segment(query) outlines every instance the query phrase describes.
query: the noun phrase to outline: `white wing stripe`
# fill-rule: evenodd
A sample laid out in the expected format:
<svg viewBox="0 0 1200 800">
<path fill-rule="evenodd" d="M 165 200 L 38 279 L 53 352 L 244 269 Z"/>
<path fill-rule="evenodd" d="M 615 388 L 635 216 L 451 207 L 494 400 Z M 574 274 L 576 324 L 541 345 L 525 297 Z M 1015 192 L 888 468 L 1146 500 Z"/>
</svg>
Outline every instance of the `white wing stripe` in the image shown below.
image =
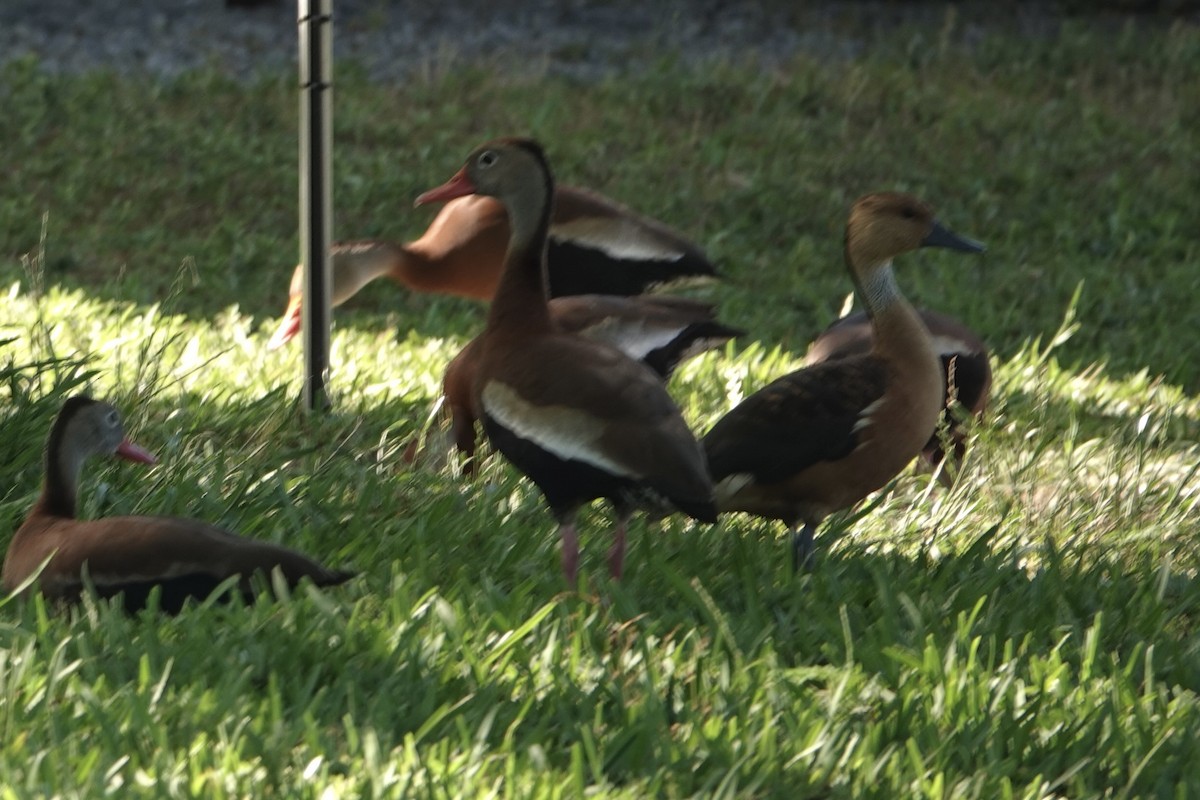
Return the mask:
<svg viewBox="0 0 1200 800">
<path fill-rule="evenodd" d="M 666 261 L 677 261 L 686 254 L 667 242 L 656 239 L 637 226 L 623 221 L 610 221 L 591 219 L 580 219 L 569 222 L 554 225 L 550 233 L 553 238 L 599 250 L 616 259 L 642 259 Z"/>
<path fill-rule="evenodd" d="M 620 476 L 636 479 L 642 478 L 608 457 L 600 447 L 599 441 L 603 434 L 603 426 L 584 412 L 565 406 L 538 406 L 526 400 L 510 387 L 497 381 L 491 381 L 482 389 L 481 398 L 484 412 L 500 425 L 519 438 L 532 443 L 561 459 L 579 461 Z"/>
</svg>

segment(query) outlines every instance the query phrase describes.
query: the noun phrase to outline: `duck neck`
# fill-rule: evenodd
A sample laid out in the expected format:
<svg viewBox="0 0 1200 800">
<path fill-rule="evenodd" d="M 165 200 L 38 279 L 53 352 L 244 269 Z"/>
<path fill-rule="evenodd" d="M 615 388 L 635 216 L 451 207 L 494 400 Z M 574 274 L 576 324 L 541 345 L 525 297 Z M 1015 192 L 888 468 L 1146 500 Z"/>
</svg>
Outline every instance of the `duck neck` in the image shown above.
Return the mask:
<svg viewBox="0 0 1200 800">
<path fill-rule="evenodd" d="M 877 315 L 890 313 L 895 306 L 906 302 L 895 280 L 891 260 L 865 270 L 851 270 L 855 283 L 868 314 L 873 320 Z"/>
<path fill-rule="evenodd" d="M 527 185 L 503 200 L 509 212 L 511 231 L 502 274 L 488 316 L 488 331 L 538 333 L 552 330 L 547 302 L 546 254 L 553 188 L 552 180 L 547 171 L 541 183 Z"/>
<path fill-rule="evenodd" d="M 402 248 L 387 242 L 371 241 L 334 246 L 331 254 L 333 279 L 330 304 L 335 307 L 342 305 L 369 283 L 385 275 L 394 274 L 403 275 L 412 270 L 408 253 Z"/>
<path fill-rule="evenodd" d="M 44 483 L 37 507 L 43 513 L 66 518 L 74 518 L 76 514 L 77 489 L 84 456 L 72 449 L 65 446 L 63 426 L 56 426 L 52 431 L 48 441 L 45 456 L 45 470 Z"/>
<path fill-rule="evenodd" d="M 934 356 L 929 335 L 916 311 L 908 302 L 900 290 L 894 276 L 891 259 L 867 269 L 851 270 L 856 286 L 874 328 L 874 349 L 878 352 L 889 352 L 905 360 L 924 358 L 928 360 Z"/>
</svg>

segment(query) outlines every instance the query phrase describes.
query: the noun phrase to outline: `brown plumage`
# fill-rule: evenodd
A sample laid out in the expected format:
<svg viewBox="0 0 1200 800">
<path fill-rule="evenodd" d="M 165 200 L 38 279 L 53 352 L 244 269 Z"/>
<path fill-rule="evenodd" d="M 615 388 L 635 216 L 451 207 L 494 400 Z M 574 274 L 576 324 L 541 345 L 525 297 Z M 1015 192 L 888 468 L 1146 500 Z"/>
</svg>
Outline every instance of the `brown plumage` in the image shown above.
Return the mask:
<svg viewBox="0 0 1200 800">
<path fill-rule="evenodd" d="M 892 273 L 892 258 L 923 246 L 938 246 L 969 252 L 982 252 L 983 246 L 952 233 L 937 222 L 930 207 L 908 194 L 882 193 L 862 197 L 853 205 L 846 230 L 845 261 L 873 324 L 873 346 L 868 354 L 818 364 L 783 376 L 747 398 L 715 425 L 703 440 L 721 511 L 742 511 L 785 522 L 793 532 L 793 558 L 796 565 L 810 562 L 814 530 L 827 515 L 855 504 L 884 485 L 919 453 L 933 432 L 943 406 L 942 371 L 928 331 L 898 289 Z"/>
<path fill-rule="evenodd" d="M 563 186 L 556 191 L 548 241 L 549 292 L 552 297 L 586 294 L 633 295 L 682 279 L 715 275 L 715 270 L 702 249 L 672 229 L 594 192 Z M 346 301 L 368 283 L 384 275 L 414 291 L 448 294 L 490 301 L 499 282 L 511 230 L 502 204 L 489 196 L 473 195 L 448 201 L 419 240 L 404 244 L 378 240 L 336 243 L 331 249 L 332 275 L 331 304 L 336 307 Z M 288 306 L 268 348 L 280 347 L 301 329 L 303 273 L 298 265 L 291 281 Z"/>
<path fill-rule="evenodd" d="M 550 319 L 557 330 L 581 335 L 612 345 L 631 357 L 644 363 L 665 381 L 681 362 L 719 346 L 743 332 L 715 321 L 713 305 L 695 299 L 657 295 L 622 297 L 603 295 L 577 295 L 549 300 Z M 482 335 L 469 342 L 447 366 L 443 383 L 444 398 L 451 417 L 451 434 L 458 451 L 466 458 L 465 469 L 471 471 L 476 439 L 475 425 L 480 415 L 473 402 L 471 389 L 482 352 Z"/>
<path fill-rule="evenodd" d="M 101 598 L 121 595 L 127 611 L 143 609 L 153 588 L 160 588 L 160 609 L 176 614 L 189 598 L 204 598 L 231 576 L 242 576 L 238 586 L 247 599 L 252 595 L 251 576 L 278 568 L 289 586 L 307 578 L 321 586 L 340 584 L 354 574 L 330 569 L 301 554 L 280 546 L 241 537 L 193 519 L 145 516 L 125 516 L 83 521 L 75 518 L 78 481 L 83 462 L 91 455 L 108 454 L 152 464 L 155 457 L 125 439 L 119 414 L 111 405 L 78 395 L 66 400 L 48 436 L 46 451 L 46 475 L 41 495 L 8 546 L 2 573 L 3 588 L 10 593 L 45 566 L 31 587 L 52 600 L 75 601 L 90 583 Z"/>
<path fill-rule="evenodd" d="M 946 431 L 936 431 L 923 448 L 921 455 L 929 465 L 937 471 L 938 479 L 947 487 L 951 486 L 961 465 L 966 448 L 966 437 L 959 407 L 976 418 L 981 418 L 987 408 L 992 380 L 989 349 L 978 335 L 956 319 L 934 311 L 923 309 L 917 312 L 931 335 L 935 351 L 942 362 L 944 410 L 941 416 Z M 860 311 L 837 320 L 822 332 L 810 348 L 805 362 L 809 365 L 865 354 L 871 350 L 873 338 L 869 315 Z M 946 455 L 944 448 L 946 441 L 952 446 L 949 461 L 938 470 Z"/>
<path fill-rule="evenodd" d="M 490 443 L 538 485 L 558 522 L 563 544 L 563 571 L 569 582 L 575 581 L 578 555 L 575 517 L 582 504 L 603 496 L 616 506 L 618 519 L 609 556 L 610 574 L 620 578 L 624 559 L 626 521 L 636 506 L 649 497 L 664 501 L 706 522 L 715 519 L 712 491 L 701 450 L 658 377 L 651 369 L 611 346 L 556 329 L 547 304 L 544 269 L 554 182 L 541 147 L 528 139 L 506 139 L 488 143 L 471 154 L 463 168 L 446 184 L 419 197 L 418 203 L 480 193 L 498 198 L 508 210 L 511 234 L 502 277 L 489 312 L 471 395 Z"/>
</svg>

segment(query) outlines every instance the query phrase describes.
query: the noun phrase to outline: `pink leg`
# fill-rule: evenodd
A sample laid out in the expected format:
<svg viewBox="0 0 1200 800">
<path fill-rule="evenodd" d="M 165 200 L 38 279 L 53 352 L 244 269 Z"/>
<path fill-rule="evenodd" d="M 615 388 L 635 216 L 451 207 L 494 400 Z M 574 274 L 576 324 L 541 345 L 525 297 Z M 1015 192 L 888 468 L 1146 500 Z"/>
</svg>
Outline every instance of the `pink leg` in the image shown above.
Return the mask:
<svg viewBox="0 0 1200 800">
<path fill-rule="evenodd" d="M 614 541 L 608 555 L 608 561 L 610 574 L 614 580 L 620 580 L 622 576 L 626 544 L 626 536 L 629 514 L 619 514 L 614 531 Z"/>
<path fill-rule="evenodd" d="M 578 537 L 574 522 L 561 523 L 559 531 L 561 537 L 562 551 L 561 559 L 563 574 L 570 586 L 576 586 L 579 555 L 579 548 Z"/>
</svg>

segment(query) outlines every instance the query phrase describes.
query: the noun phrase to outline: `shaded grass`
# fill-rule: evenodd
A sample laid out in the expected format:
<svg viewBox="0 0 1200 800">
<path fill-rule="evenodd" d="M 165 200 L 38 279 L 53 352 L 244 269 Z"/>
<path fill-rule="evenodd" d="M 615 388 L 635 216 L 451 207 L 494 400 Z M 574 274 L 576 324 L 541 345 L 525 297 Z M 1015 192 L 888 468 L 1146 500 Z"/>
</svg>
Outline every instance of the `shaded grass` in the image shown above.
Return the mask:
<svg viewBox="0 0 1200 800">
<path fill-rule="evenodd" d="M 1053 43 L 986 37 L 969 53 L 902 30 L 864 61 L 833 66 L 799 61 L 769 74 L 730 64 L 692 72 L 668 60 L 647 74 L 588 86 L 530 76 L 502 79 L 468 68 L 380 88 L 343 69 L 338 96 L 337 230 L 343 235 L 412 235 L 423 226 L 410 197 L 445 178 L 478 139 L 519 130 L 542 136 L 562 177 L 631 200 L 704 240 L 729 277 L 710 293 L 752 338 L 683 367 L 671 386 L 697 430 L 798 360 L 810 335 L 834 315 L 849 287 L 839 267 L 842 214 L 855 194 L 878 187 L 910 188 L 938 203 L 948 224 L 992 246 L 982 267 L 921 252 L 899 265 L 909 295 L 969 320 L 998 351 L 996 402 L 951 493 L 913 472 L 823 532 L 817 573 L 793 579 L 779 527 L 734 516 L 717 526 L 635 523 L 627 579 L 616 587 L 601 579 L 607 514 L 586 514 L 582 591 L 566 592 L 540 498 L 496 458 L 470 483 L 429 455 L 409 466 L 403 448 L 424 423 L 445 362 L 480 325 L 479 309 L 462 301 L 372 291 L 338 320 L 333 357 L 334 412 L 310 418 L 294 405 L 301 354 L 263 352 L 270 317 L 279 312 L 294 250 L 293 86 L 281 77 L 243 86 L 203 73 L 161 85 L 103 75 L 49 79 L 30 64 L 8 68 L 0 85 L 12 175 L 0 204 L 0 274 L 11 282 L 0 339 L 0 427 L 10 455 L 0 474 L 0 530 L 14 530 L 38 492 L 41 440 L 63 397 L 86 386 L 123 407 L 133 435 L 163 458 L 154 471 L 97 462 L 85 478 L 83 514 L 191 514 L 362 570 L 362 578 L 329 594 L 300 589 L 287 603 L 195 609 L 174 620 L 123 616 L 102 605 L 59 616 L 37 603 L 0 602 L 0 796 L 414 796 L 1021 797 L 1166 796 L 1197 782 L 1199 416 L 1190 315 L 1197 243 L 1186 227 L 1194 197 L 1193 147 L 1200 40 L 1193 29 L 1105 34 L 1071 24 Z"/>
</svg>

